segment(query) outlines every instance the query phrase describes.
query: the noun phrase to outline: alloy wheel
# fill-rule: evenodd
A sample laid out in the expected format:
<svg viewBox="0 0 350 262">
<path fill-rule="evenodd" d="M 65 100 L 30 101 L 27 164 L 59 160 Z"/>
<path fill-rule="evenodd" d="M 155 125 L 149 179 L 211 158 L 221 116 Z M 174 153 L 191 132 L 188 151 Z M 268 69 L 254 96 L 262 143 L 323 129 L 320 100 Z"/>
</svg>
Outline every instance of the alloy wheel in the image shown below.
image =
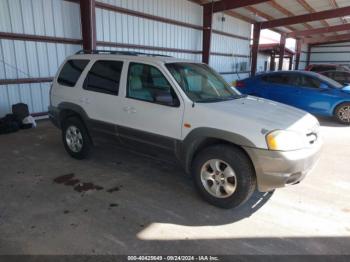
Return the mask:
<svg viewBox="0 0 350 262">
<path fill-rule="evenodd" d="M 222 160 L 218 159 L 211 159 L 204 163 L 201 169 L 201 180 L 202 184 L 208 193 L 217 198 L 227 198 L 231 196 L 236 190 L 237 186 L 237 178 L 235 173 L 233 169 L 229 164 Z"/>
</svg>

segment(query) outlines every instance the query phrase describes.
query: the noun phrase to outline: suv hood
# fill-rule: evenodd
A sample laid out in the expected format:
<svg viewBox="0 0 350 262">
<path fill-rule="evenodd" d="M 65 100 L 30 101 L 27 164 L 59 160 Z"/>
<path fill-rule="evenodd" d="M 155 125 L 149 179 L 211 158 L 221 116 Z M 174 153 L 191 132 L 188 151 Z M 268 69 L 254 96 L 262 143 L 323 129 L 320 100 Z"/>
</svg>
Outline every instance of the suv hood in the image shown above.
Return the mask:
<svg viewBox="0 0 350 262">
<path fill-rule="evenodd" d="M 273 101 L 261 98 L 250 96 L 249 96 L 238 99 L 214 103 L 207 103 L 201 105 L 211 107 L 207 109 L 217 111 L 216 115 L 224 114 L 226 118 L 226 121 L 234 116 L 233 120 L 238 119 L 241 124 L 248 121 L 253 121 L 259 130 L 265 129 L 266 131 L 270 131 L 278 129 L 283 129 L 296 131 L 304 134 L 314 129 L 319 125 L 317 119 L 308 113 L 302 110 L 283 104 Z M 250 122 L 249 127 L 253 126 Z"/>
</svg>

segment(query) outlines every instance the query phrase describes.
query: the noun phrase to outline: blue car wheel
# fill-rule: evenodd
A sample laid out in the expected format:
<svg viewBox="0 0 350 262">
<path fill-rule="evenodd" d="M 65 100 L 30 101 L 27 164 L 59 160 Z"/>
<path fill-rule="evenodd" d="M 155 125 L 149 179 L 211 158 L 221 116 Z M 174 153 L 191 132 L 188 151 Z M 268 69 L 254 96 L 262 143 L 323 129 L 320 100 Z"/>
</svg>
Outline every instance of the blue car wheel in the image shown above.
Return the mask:
<svg viewBox="0 0 350 262">
<path fill-rule="evenodd" d="M 339 105 L 338 105 L 335 110 L 335 114 L 334 114 L 336 118 L 339 122 L 343 124 L 350 125 L 350 103 L 343 103 Z"/>
</svg>

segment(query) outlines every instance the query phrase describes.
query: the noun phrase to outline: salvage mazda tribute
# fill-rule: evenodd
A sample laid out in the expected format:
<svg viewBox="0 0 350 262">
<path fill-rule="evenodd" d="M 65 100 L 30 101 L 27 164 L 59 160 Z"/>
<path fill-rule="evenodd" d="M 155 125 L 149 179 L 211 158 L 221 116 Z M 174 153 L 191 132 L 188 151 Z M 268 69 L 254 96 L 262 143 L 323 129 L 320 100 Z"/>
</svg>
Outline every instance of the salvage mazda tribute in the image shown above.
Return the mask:
<svg viewBox="0 0 350 262">
<path fill-rule="evenodd" d="M 82 159 L 87 157 L 92 146 L 101 138 L 106 138 L 119 144 L 152 154 L 171 157 L 182 165 L 187 173 L 191 174 L 200 195 L 211 204 L 225 208 L 237 207 L 249 199 L 256 188 L 263 193 L 286 185 L 295 184 L 302 180 L 318 159 L 322 143 L 319 134 L 319 123 L 313 116 L 301 110 L 269 100 L 243 95 L 224 81 L 221 76 L 205 64 L 176 59 L 170 57 L 129 52 L 107 51 L 94 51 L 88 54 L 82 50 L 67 59 L 60 68 L 53 82 L 50 94 L 49 116 L 53 123 L 62 130 L 62 138 L 65 149 L 73 158 Z"/>
</svg>

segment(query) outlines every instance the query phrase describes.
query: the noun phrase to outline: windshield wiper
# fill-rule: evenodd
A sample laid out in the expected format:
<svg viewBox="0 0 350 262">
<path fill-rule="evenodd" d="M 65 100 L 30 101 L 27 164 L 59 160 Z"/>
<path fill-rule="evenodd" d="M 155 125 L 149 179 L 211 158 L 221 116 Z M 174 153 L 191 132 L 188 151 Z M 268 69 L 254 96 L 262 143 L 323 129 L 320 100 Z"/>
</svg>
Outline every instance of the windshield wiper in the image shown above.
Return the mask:
<svg viewBox="0 0 350 262">
<path fill-rule="evenodd" d="M 245 94 L 241 94 L 243 95 L 234 95 L 226 97 L 220 97 L 210 98 L 202 99 L 195 102 L 201 103 L 202 101 L 202 103 L 211 102 L 219 102 L 231 100 L 243 98 L 248 96 Z"/>
</svg>

